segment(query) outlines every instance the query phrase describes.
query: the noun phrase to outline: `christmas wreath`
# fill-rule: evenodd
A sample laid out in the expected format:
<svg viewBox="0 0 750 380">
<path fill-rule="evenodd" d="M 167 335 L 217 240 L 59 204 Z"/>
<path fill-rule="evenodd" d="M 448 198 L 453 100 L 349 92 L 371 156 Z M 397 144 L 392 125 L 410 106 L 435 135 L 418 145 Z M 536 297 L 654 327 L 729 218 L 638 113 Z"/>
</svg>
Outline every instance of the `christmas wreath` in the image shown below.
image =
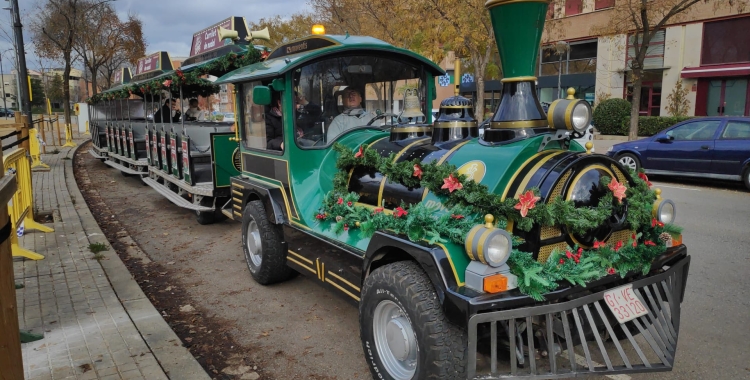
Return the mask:
<svg viewBox="0 0 750 380">
<path fill-rule="evenodd" d="M 629 187 L 613 178 L 603 177 L 600 182 L 610 190 L 594 207 L 575 207 L 574 203 L 557 197 L 546 203 L 536 203 L 540 199 L 538 189 L 531 189 L 516 198 L 503 199 L 500 195 L 489 192 L 486 186 L 468 179 L 452 164 L 425 163 L 415 160 L 396 162 L 394 154 L 385 157 L 364 145 L 354 152 L 339 143 L 332 148 L 339 154 L 333 190 L 326 194 L 315 217 L 321 223 L 327 222 L 337 235 L 357 227 L 365 237 L 371 236 L 378 230 L 388 230 L 407 236 L 411 241 L 450 242 L 463 245 L 467 234 L 472 227 L 483 222 L 485 214 L 492 214 L 498 222 L 497 228 L 505 228 L 508 221 L 513 221 L 519 230 L 528 231 L 535 225 L 546 226 L 565 225 L 572 233 L 584 233 L 600 226 L 615 212 L 622 208 L 626 199 L 628 209 L 626 221 L 630 228 L 639 232 L 626 241 L 611 242 L 607 244 L 596 242 L 593 249 L 585 250 L 577 246 L 553 252 L 545 263 L 538 263 L 530 253 L 513 249 L 508 262 L 511 272 L 518 277 L 519 290 L 537 300 L 544 300 L 543 294 L 559 287 L 561 281 L 583 286 L 588 282 L 610 275 L 634 271 L 649 272 L 652 261 L 666 250 L 666 243 L 674 235 L 681 233 L 681 229 L 673 225 L 665 225 L 652 218 L 652 207 L 657 197 L 644 173 L 632 177 L 636 186 Z M 394 210 L 385 210 L 381 207 L 368 207 L 358 204 L 359 194 L 348 191 L 348 172 L 357 166 L 382 173 L 391 182 L 398 183 L 410 188 L 425 188 L 440 198 L 449 211 L 441 214 L 423 202 L 410 205 L 402 204 Z M 514 237 L 514 248 L 521 243 L 521 239 Z"/>
</svg>

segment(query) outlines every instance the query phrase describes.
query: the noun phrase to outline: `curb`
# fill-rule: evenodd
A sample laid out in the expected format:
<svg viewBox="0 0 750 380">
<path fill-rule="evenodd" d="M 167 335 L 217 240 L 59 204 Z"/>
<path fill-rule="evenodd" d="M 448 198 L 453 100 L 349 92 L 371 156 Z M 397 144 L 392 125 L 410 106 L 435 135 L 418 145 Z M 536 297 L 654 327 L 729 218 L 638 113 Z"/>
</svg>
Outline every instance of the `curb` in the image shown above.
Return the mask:
<svg viewBox="0 0 750 380">
<path fill-rule="evenodd" d="M 115 254 L 107 257 L 110 259 L 99 261 L 119 300 L 146 344 L 149 348 L 161 366 L 168 378 L 178 380 L 211 380 L 209 376 L 181 341 L 143 292 L 119 256 Z M 88 140 L 84 140 L 74 149 L 70 149 L 66 155 L 71 160 L 65 160 L 64 167 L 65 182 L 71 196 L 82 201 L 74 205 L 82 226 L 89 242 L 107 244 L 110 248 L 112 245 L 105 236 L 91 213 L 75 180 L 73 169 L 74 156 Z M 135 251 L 133 257 L 148 258 L 128 235 L 120 239 L 133 242 L 129 249 Z"/>
</svg>

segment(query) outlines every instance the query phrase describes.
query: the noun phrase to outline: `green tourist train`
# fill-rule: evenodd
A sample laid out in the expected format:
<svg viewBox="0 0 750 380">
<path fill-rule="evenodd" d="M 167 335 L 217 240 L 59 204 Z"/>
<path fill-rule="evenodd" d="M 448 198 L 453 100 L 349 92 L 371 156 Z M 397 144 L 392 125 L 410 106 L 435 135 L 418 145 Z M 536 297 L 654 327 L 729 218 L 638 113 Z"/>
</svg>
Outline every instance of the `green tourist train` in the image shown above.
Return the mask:
<svg viewBox="0 0 750 380">
<path fill-rule="evenodd" d="M 227 218 L 241 223 L 241 247 L 253 280 L 266 286 L 302 274 L 359 307 L 360 335 L 365 358 L 374 379 L 447 379 L 552 378 L 668 371 L 674 366 L 681 308 L 690 261 L 679 227 L 673 224 L 677 209 L 645 176 L 575 142 L 591 125 L 591 106 L 573 96 L 553 102 L 545 114 L 537 98 L 534 72 L 549 0 L 491 0 L 487 2 L 505 75 L 500 103 L 481 138 L 471 100 L 457 94 L 442 101 L 436 118 L 429 112 L 436 97 L 435 78 L 446 73 L 429 59 L 370 37 L 326 34 L 321 25 L 313 27 L 313 34 L 267 51 L 248 44 L 254 35 L 238 19 L 230 26 L 215 25 L 216 41 L 222 48 L 200 64 L 212 67 L 188 77 L 192 65 L 129 82 L 90 101 L 96 118 L 92 125 L 93 153 L 128 174 L 134 174 L 177 205 L 195 210 L 202 224 Z M 208 96 L 224 85 L 233 87 L 236 122 L 152 122 L 144 105 L 143 145 L 139 145 L 133 115 L 109 111 L 110 104 L 134 96 L 162 105 L 165 97 Z M 136 148 L 118 141 L 120 124 Z M 125 151 L 143 154 L 122 160 Z M 219 78 L 206 82 L 206 73 Z"/>
</svg>

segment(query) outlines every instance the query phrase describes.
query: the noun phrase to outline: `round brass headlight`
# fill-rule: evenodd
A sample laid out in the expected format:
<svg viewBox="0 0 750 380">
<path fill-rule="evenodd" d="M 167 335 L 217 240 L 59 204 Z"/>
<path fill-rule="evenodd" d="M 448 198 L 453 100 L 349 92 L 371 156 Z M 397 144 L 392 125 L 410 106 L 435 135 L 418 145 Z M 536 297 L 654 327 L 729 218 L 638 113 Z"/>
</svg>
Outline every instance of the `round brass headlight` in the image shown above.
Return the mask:
<svg viewBox="0 0 750 380">
<path fill-rule="evenodd" d="M 548 111 L 547 118 L 550 128 L 557 129 L 563 129 L 572 130 L 582 134 L 590 125 L 592 117 L 592 112 L 590 104 L 587 101 L 579 99 L 558 99 L 551 104 Z"/>
<path fill-rule="evenodd" d="M 665 200 L 657 199 L 657 202 L 655 202 L 652 211 L 652 216 L 659 221 L 665 224 L 673 223 L 675 219 L 676 215 L 676 206 L 674 202 L 670 200 L 666 199 Z"/>
<path fill-rule="evenodd" d="M 493 267 L 498 267 L 505 264 L 510 255 L 512 248 L 512 237 L 507 231 L 482 225 L 477 225 L 470 230 L 465 241 L 465 249 L 471 260 L 479 261 Z"/>
</svg>

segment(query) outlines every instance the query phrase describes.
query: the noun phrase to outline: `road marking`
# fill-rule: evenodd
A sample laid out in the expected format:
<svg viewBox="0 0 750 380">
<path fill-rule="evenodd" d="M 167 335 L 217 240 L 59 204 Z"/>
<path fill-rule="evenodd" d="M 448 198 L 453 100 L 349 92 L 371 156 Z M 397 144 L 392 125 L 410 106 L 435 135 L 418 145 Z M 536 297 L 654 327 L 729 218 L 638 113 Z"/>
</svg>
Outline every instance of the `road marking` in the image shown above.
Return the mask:
<svg viewBox="0 0 750 380">
<path fill-rule="evenodd" d="M 576 363 L 584 368 L 588 369 L 588 364 L 586 358 L 581 355 L 575 354 Z M 610 379 L 617 380 L 631 380 L 631 376 L 619 374 L 617 375 L 605 375 L 605 377 Z M 567 358 L 568 356 L 567 349 L 559 354 L 560 357 Z M 592 360 L 592 364 L 597 367 L 604 367 L 605 365 L 596 362 Z"/>
<path fill-rule="evenodd" d="M 685 190 L 696 191 L 700 192 L 702 190 L 694 188 L 691 188 L 679 186 L 672 186 L 658 183 L 654 182 L 653 185 L 656 186 L 658 185 L 659 187 L 679 189 Z"/>
</svg>

